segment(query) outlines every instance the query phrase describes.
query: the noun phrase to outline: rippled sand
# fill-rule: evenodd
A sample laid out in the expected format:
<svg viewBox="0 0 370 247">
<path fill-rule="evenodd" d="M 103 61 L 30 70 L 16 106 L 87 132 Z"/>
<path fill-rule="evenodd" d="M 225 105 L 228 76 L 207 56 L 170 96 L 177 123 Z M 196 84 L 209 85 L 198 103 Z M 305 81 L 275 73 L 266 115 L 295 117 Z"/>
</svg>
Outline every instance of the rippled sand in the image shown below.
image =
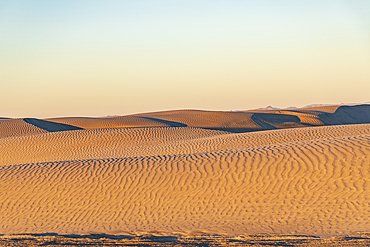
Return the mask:
<svg viewBox="0 0 370 247">
<path fill-rule="evenodd" d="M 175 111 L 106 118 L 0 119 L 0 234 L 93 234 L 124 235 L 137 236 L 154 232 L 166 236 L 183 236 L 199 232 L 232 238 L 254 234 L 274 234 L 307 235 L 323 237 L 370 231 L 370 105 L 312 108 L 289 110 L 266 110 L 239 112 Z"/>
</svg>

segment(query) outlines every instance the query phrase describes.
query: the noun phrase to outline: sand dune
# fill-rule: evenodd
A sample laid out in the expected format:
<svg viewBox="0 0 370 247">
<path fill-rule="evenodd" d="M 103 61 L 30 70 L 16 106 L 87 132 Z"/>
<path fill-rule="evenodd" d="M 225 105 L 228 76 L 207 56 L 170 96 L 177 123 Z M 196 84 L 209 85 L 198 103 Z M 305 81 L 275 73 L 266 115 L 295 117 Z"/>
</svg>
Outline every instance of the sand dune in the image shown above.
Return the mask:
<svg viewBox="0 0 370 247">
<path fill-rule="evenodd" d="M 40 233 L 79 234 L 100 233 L 113 234 L 155 232 L 166 234 L 201 232 L 223 234 L 231 236 L 261 233 L 308 234 L 323 236 L 339 235 L 356 231 L 369 231 L 370 220 L 370 123 L 370 105 L 356 106 L 325 106 L 288 110 L 258 110 L 242 112 L 216 112 L 191 110 L 159 112 L 106 118 L 0 119 L 0 234 Z"/>
<path fill-rule="evenodd" d="M 273 130 L 260 132 L 234 133 L 196 128 L 165 127 L 159 128 L 140 128 L 96 129 L 58 132 L 39 134 L 35 136 L 28 136 L 13 138 L 0 139 L 0 149 L 3 153 L 0 157 L 0 165 L 8 165 L 54 161 L 59 161 L 91 159 L 135 157 L 161 155 L 188 154 L 248 147 L 253 147 L 306 140 L 314 140 L 337 137 L 370 134 L 370 123 L 360 125 L 345 125 Z"/>
<path fill-rule="evenodd" d="M 2 138 L 20 136 L 30 135 L 42 133 L 48 132 L 44 130 L 31 124 L 27 123 L 21 119 L 0 119 L 0 138 Z"/>
<path fill-rule="evenodd" d="M 30 135 L 49 132 L 84 129 L 130 128 L 173 127 L 188 127 L 218 130 L 236 132 L 246 132 L 277 129 L 292 128 L 298 128 L 316 126 L 349 124 L 370 123 L 370 105 L 344 106 L 328 106 L 304 108 L 291 110 L 255 110 L 240 112 L 232 112 L 210 111 L 188 110 L 158 112 L 116 117 L 98 118 L 76 117 L 40 119 L 31 118 L 17 119 L 0 119 L 0 138 L 14 136 Z"/>
<path fill-rule="evenodd" d="M 333 114 L 328 114 L 328 113 L 320 115 L 321 120 L 327 124 L 333 125 L 336 124 L 345 124 L 366 123 L 370 123 L 370 112 L 369 110 L 370 106 L 368 105 L 361 105 L 357 106 L 342 106 L 337 109 Z"/>
<path fill-rule="evenodd" d="M 188 232 L 196 230 L 233 234 L 254 233 L 300 233 L 324 235 L 340 234 L 349 231 L 368 231 L 370 212 L 369 204 L 370 196 L 367 192 L 370 179 L 370 135 L 350 136 L 240 149 L 183 155 L 178 155 L 72 161 L 6 166 L 0 168 L 0 188 L 3 199 L 0 205 L 1 218 L 0 232 L 5 233 L 30 232 L 49 232 L 70 233 L 142 231 Z"/>
<path fill-rule="evenodd" d="M 225 134 L 230 134 L 228 132 L 190 128 L 167 127 L 165 128 L 155 128 L 101 129 L 70 131 L 47 133 L 35 136 L 27 136 L 19 138 L 12 138 L 0 139 L 0 148 L 4 153 L 0 158 L 0 165 L 7 165 L 55 161 L 108 158 L 115 157 L 132 157 L 154 155 L 186 153 L 191 153 L 199 148 L 199 145 L 205 145 L 203 138 L 213 137 Z M 204 147 L 206 151 L 213 147 Z M 201 143 L 197 146 L 197 140 Z"/>
<path fill-rule="evenodd" d="M 77 126 L 86 129 L 109 128 L 131 128 L 154 127 L 190 127 L 212 129 L 224 130 L 240 132 L 248 131 L 263 130 L 263 127 L 254 122 L 251 118 L 253 114 L 238 112 L 222 112 L 214 111 L 216 112 L 192 110 L 182 110 L 180 111 L 175 111 L 152 113 L 143 114 L 118 117 L 100 118 L 55 118 L 45 119 L 45 120 L 58 123 L 62 123 Z"/>
<path fill-rule="evenodd" d="M 178 123 L 174 123 L 157 120 L 143 117 L 127 116 L 121 117 L 94 118 L 71 117 L 69 118 L 57 118 L 45 119 L 51 122 L 60 123 L 71 125 L 85 129 L 113 128 L 128 128 L 159 127 L 165 127 L 178 126 Z"/>
<path fill-rule="evenodd" d="M 296 128 L 327 125 L 370 123 L 370 105 L 346 106 L 326 106 L 305 108 L 290 110 L 255 110 L 239 112 L 210 111 L 190 110 L 182 110 L 158 112 L 131 115 L 119 117 L 99 118 L 56 118 L 44 119 L 51 122 L 67 124 L 85 129 L 112 128 L 129 128 L 152 127 L 189 127 L 221 130 L 235 132 L 245 132 L 289 128 Z"/>
</svg>

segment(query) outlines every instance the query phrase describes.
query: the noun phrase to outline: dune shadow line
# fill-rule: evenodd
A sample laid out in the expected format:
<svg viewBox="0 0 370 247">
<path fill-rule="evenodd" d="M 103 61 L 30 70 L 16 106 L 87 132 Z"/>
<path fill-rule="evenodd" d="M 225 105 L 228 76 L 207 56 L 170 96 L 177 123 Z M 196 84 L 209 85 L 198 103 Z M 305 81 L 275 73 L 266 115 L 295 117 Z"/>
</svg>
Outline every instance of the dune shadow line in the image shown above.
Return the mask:
<svg viewBox="0 0 370 247">
<path fill-rule="evenodd" d="M 44 130 L 51 132 L 65 131 L 72 130 L 80 130 L 84 128 L 82 128 L 66 124 L 52 122 L 38 119 L 32 118 L 25 118 L 22 120 L 26 122 Z"/>
<path fill-rule="evenodd" d="M 170 125 L 172 127 L 187 127 L 187 125 L 182 123 L 166 120 L 156 118 L 148 117 L 139 117 L 141 118 L 154 121 Z"/>
</svg>

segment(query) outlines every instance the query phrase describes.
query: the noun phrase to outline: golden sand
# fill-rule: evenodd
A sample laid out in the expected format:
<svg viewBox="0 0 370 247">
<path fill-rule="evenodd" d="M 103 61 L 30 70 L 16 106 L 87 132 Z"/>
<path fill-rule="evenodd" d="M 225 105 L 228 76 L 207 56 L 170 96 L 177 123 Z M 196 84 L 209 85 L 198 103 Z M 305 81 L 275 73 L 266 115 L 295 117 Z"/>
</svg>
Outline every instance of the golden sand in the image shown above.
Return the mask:
<svg viewBox="0 0 370 247">
<path fill-rule="evenodd" d="M 167 234 L 202 232 L 222 234 L 230 236 L 265 233 L 274 234 L 305 234 L 323 236 L 343 235 L 352 232 L 369 231 L 370 215 L 370 128 L 369 105 L 360 106 L 310 109 L 235 112 L 179 111 L 160 112 L 110 118 L 65 118 L 24 121 L 20 119 L 0 119 L 0 234 L 41 233 L 76 234 L 104 233 L 109 234 L 152 232 L 163 232 Z M 76 127 L 84 129 L 67 130 Z"/>
</svg>

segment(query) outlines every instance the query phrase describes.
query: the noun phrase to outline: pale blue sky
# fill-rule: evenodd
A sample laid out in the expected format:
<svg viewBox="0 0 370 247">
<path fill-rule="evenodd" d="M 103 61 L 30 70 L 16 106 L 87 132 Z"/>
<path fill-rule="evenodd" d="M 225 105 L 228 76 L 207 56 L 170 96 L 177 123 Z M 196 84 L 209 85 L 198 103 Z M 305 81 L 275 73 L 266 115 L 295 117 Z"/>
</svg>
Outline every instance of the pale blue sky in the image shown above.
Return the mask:
<svg viewBox="0 0 370 247">
<path fill-rule="evenodd" d="M 176 109 L 242 110 L 272 105 L 277 107 L 300 106 L 315 103 L 345 103 L 370 101 L 368 94 L 370 88 L 370 1 L 216 1 L 0 1 L 0 116 L 9 117 L 98 116 Z"/>
</svg>

